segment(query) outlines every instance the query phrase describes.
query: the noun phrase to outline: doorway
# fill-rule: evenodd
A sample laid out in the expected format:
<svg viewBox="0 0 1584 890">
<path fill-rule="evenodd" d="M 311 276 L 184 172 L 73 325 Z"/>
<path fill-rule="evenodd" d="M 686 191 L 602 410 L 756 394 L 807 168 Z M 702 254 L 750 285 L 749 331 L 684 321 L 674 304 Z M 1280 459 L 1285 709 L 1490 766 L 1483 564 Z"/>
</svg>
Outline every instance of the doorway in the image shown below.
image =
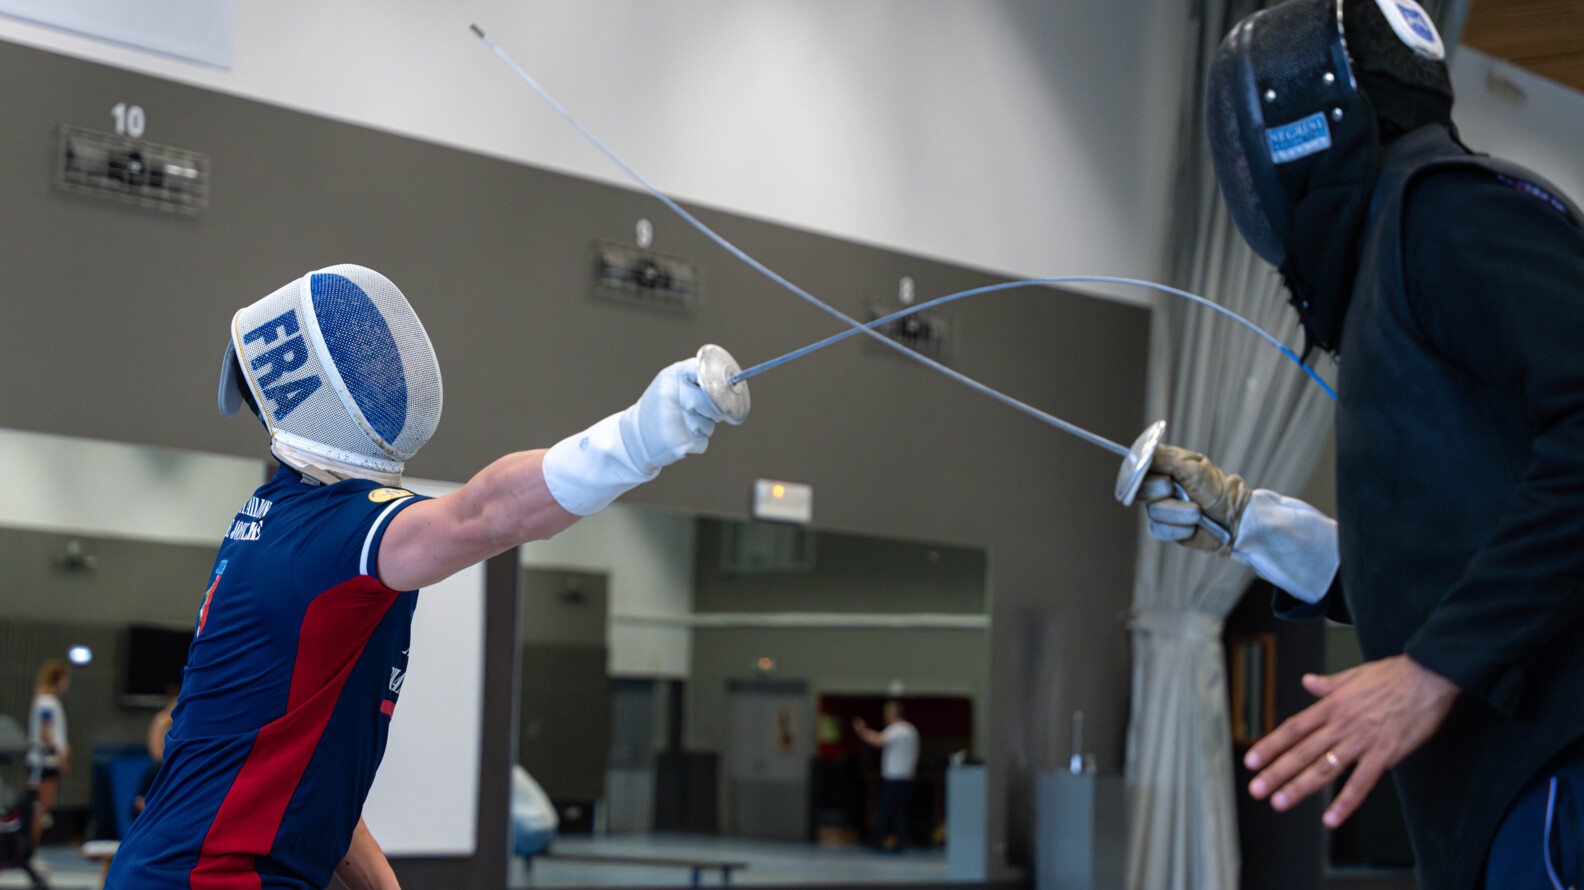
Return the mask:
<svg viewBox="0 0 1584 890">
<path fill-rule="evenodd" d="M 767 840 L 800 841 L 808 838 L 808 770 L 814 747 L 807 683 L 799 680 L 765 680 L 736 680 L 728 682 L 728 741 L 726 755 L 728 832 L 736 835 Z"/>
</svg>

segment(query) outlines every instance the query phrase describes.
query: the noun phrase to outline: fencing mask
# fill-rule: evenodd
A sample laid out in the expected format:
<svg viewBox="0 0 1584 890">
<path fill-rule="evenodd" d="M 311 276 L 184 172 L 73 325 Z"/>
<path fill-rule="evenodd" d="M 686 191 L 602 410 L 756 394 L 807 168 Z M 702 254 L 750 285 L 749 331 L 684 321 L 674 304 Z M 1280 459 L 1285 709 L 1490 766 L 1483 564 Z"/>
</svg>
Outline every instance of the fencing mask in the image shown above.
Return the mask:
<svg viewBox="0 0 1584 890">
<path fill-rule="evenodd" d="M 1349 32 L 1366 28 L 1391 34 L 1406 53 L 1440 67 L 1446 50 L 1428 14 L 1412 0 L 1289 0 L 1245 18 L 1224 39 L 1210 69 L 1207 102 L 1207 127 L 1216 176 L 1235 223 L 1257 253 L 1275 266 L 1282 266 L 1292 225 L 1291 208 L 1311 189 L 1311 176 L 1326 163 L 1326 155 L 1345 155 L 1361 149 L 1373 151 L 1377 137 L 1375 110 L 1362 91 L 1349 55 Z"/>
<path fill-rule="evenodd" d="M 404 296 L 391 281 L 369 268 L 341 264 L 310 273 L 235 313 L 223 359 L 219 388 L 220 412 L 232 415 L 246 401 L 270 430 L 273 453 L 283 462 L 326 484 L 346 478 L 367 478 L 389 485 L 398 484 L 405 464 L 434 433 L 441 413 L 442 387 L 437 361 L 425 330 Z"/>
</svg>

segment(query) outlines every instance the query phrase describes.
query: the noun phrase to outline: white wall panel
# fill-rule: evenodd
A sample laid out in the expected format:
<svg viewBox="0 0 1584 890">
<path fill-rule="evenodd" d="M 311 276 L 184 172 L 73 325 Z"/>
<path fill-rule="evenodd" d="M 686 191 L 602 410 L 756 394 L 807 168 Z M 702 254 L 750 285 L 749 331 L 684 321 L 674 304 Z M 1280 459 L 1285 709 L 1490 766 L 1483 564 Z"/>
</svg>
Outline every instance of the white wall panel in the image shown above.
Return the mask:
<svg viewBox="0 0 1584 890">
<path fill-rule="evenodd" d="M 485 571 L 481 563 L 421 591 L 414 615 L 408 671 L 391 724 L 385 756 L 364 808 L 364 817 L 372 834 L 389 856 L 472 855 L 477 844 L 478 778 L 482 719 Z M 406 487 L 421 494 L 440 495 L 456 486 L 408 478 Z"/>
<path fill-rule="evenodd" d="M 141 49 L 224 68 L 230 64 L 234 37 L 236 0 L 142 0 L 133 4 L 122 0 L 0 0 L 0 15 L 7 15 Z"/>
<path fill-rule="evenodd" d="M 1452 112 L 1465 142 L 1475 150 L 1528 166 L 1569 195 L 1576 202 L 1584 201 L 1584 111 L 1584 94 L 1466 46 L 1460 46 L 1451 61 L 1456 101 Z"/>
<path fill-rule="evenodd" d="M 0 487 L 0 525 L 34 530 L 110 536 L 128 539 L 217 546 L 238 509 L 264 480 L 264 461 L 166 448 L 144 447 L 48 434 L 0 429 L 0 466 L 6 467 L 7 479 Z"/>
</svg>

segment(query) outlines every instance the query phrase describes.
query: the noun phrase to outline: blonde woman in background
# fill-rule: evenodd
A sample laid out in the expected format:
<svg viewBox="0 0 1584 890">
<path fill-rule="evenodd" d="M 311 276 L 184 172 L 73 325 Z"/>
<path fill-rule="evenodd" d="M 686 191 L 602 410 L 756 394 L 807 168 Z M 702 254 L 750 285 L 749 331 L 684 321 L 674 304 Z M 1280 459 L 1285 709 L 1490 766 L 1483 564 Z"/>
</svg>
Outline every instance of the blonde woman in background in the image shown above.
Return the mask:
<svg viewBox="0 0 1584 890">
<path fill-rule="evenodd" d="M 32 827 L 33 842 L 36 849 L 48 824 L 58 795 L 60 778 L 69 770 L 70 758 L 66 718 L 60 699 L 69 688 L 71 676 L 70 664 L 63 659 L 54 658 L 44 661 L 38 672 L 35 693 L 29 716 L 29 749 L 26 761 L 29 771 L 30 786 L 36 790 L 35 818 Z"/>
</svg>

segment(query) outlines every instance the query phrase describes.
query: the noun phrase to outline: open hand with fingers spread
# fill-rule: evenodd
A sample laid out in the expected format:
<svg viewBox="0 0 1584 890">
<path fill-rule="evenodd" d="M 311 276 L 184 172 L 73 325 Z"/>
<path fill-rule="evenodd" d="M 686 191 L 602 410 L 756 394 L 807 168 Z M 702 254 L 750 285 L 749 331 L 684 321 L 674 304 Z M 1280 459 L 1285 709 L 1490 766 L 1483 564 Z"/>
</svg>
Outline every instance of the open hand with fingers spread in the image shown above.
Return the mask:
<svg viewBox="0 0 1584 890">
<path fill-rule="evenodd" d="M 1259 771 L 1249 786 L 1251 797 L 1270 800 L 1273 809 L 1283 813 L 1334 780 L 1351 764 L 1357 767 L 1325 813 L 1322 821 L 1330 828 L 1337 828 L 1355 811 L 1383 774 L 1430 738 L 1443 723 L 1459 691 L 1453 683 L 1402 655 L 1365 663 L 1334 675 L 1304 675 L 1303 684 L 1319 701 L 1289 719 L 1250 749 L 1243 761 L 1248 768 Z"/>
</svg>

